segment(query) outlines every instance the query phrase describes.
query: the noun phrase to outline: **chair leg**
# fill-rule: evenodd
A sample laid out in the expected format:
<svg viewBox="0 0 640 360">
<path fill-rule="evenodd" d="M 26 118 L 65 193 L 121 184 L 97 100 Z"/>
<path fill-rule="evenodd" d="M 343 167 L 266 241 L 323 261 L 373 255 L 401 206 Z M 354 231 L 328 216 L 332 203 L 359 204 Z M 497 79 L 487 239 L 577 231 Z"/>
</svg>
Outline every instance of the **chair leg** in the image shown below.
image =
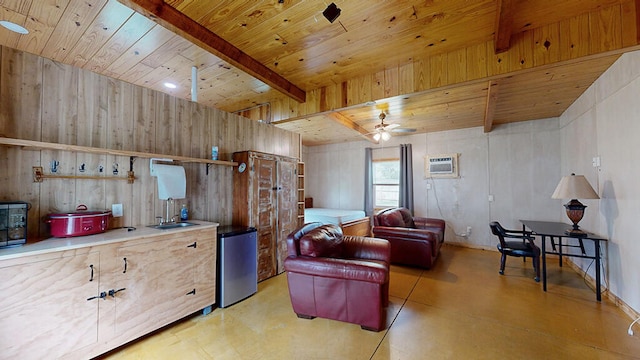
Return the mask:
<svg viewBox="0 0 640 360">
<path fill-rule="evenodd" d="M 302 314 L 296 314 L 298 318 L 304 319 L 308 319 L 310 320 L 315 318 L 315 316 L 306 315 Z"/>
<path fill-rule="evenodd" d="M 540 281 L 540 257 L 539 255 L 535 257 L 533 257 L 533 266 L 536 274 L 535 281 L 538 282 Z"/>
<path fill-rule="evenodd" d="M 381 330 L 375 328 L 363 326 L 361 324 L 361 329 L 368 331 L 375 332 L 380 332 Z"/>
<path fill-rule="evenodd" d="M 500 270 L 499 272 L 502 276 L 504 273 L 505 266 L 506 260 L 506 254 L 502 253 L 500 264 Z"/>
</svg>

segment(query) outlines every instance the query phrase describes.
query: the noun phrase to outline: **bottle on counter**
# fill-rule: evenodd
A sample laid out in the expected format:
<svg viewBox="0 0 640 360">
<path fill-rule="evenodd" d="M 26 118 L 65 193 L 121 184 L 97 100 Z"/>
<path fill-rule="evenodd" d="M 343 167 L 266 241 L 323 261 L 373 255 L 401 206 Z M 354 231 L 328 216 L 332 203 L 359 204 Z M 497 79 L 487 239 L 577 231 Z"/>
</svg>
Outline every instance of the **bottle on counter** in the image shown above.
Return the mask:
<svg viewBox="0 0 640 360">
<path fill-rule="evenodd" d="M 186 204 L 183 204 L 180 213 L 180 217 L 181 221 L 187 221 L 188 219 L 188 210 Z"/>
</svg>

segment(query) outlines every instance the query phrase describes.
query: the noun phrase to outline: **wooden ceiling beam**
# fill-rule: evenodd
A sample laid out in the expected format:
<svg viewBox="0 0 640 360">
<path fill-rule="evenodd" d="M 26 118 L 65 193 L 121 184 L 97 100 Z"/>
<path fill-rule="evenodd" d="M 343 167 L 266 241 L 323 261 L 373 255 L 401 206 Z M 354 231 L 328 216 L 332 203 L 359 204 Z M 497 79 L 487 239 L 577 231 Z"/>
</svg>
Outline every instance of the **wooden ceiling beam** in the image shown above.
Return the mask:
<svg viewBox="0 0 640 360">
<path fill-rule="evenodd" d="M 498 0 L 497 2 L 496 21 L 494 37 L 495 52 L 496 54 L 504 52 L 510 49 L 510 42 L 513 24 L 513 19 L 515 6 L 514 4 L 515 0 Z"/>
<path fill-rule="evenodd" d="M 493 81 L 489 81 L 488 84 L 486 103 L 485 109 L 484 120 L 484 133 L 488 133 L 492 131 L 494 117 L 497 100 L 498 92 L 498 88 L 497 84 Z"/>
<path fill-rule="evenodd" d="M 369 141 L 376 144 L 379 142 L 375 140 L 374 141 L 373 136 L 370 132 L 339 112 L 334 112 L 327 114 L 327 117 L 339 124 L 348 128 L 354 130 L 358 132 L 365 138 Z"/>
<path fill-rule="evenodd" d="M 190 41 L 241 70 L 262 81 L 277 90 L 301 103 L 306 102 L 306 92 L 284 78 L 208 29 L 161 0 L 117 0 L 126 6 L 148 17 L 168 29 Z"/>
</svg>

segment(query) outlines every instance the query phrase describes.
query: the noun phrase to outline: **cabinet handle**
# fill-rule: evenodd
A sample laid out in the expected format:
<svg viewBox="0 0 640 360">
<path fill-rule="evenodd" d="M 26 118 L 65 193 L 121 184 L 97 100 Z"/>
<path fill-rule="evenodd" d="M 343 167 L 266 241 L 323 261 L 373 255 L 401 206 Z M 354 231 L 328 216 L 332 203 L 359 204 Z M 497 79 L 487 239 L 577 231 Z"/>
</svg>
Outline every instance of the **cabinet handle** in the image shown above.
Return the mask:
<svg viewBox="0 0 640 360">
<path fill-rule="evenodd" d="M 109 290 L 108 295 L 112 297 L 115 297 L 115 294 L 121 291 L 127 290 L 125 289 L 127 288 L 122 288 L 117 290 L 111 289 Z"/>
<path fill-rule="evenodd" d="M 123 273 L 126 273 L 127 271 L 127 258 L 125 257 L 123 258 L 124 264 L 124 268 Z"/>
<path fill-rule="evenodd" d="M 194 289 L 187 293 L 186 295 L 194 295 L 196 294 L 196 290 L 194 287 Z"/>
<path fill-rule="evenodd" d="M 103 300 L 106 299 L 107 295 L 107 293 L 106 292 L 102 292 L 97 296 L 92 296 L 94 297 L 87 298 L 87 301 L 93 300 L 98 298 L 102 298 Z"/>
<path fill-rule="evenodd" d="M 90 267 L 91 271 L 90 276 L 90 280 L 88 281 L 92 282 L 94 277 L 94 267 L 92 263 L 89 267 Z"/>
<path fill-rule="evenodd" d="M 197 242 L 194 241 L 194 243 L 187 246 L 188 247 L 197 248 Z"/>
</svg>

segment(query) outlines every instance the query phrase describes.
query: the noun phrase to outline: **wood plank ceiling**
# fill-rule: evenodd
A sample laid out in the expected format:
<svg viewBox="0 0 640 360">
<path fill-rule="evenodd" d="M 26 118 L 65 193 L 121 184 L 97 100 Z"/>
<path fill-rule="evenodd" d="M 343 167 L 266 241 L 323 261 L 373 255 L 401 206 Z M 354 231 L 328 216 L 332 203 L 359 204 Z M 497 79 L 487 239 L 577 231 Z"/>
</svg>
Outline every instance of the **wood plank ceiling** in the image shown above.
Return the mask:
<svg viewBox="0 0 640 360">
<path fill-rule="evenodd" d="M 487 131 L 503 123 L 558 116 L 624 52 L 638 49 L 637 7 L 640 0 L 475 0 L 390 1 L 334 0 L 341 13 L 332 24 L 322 14 L 328 3 L 306 0 L 165 0 L 0 0 L 0 18 L 26 27 L 30 33 L 22 36 L 0 27 L 0 44 L 184 98 L 190 98 L 192 68 L 197 67 L 197 102 L 268 122 L 283 128 L 301 133 L 305 146 L 369 139 L 382 111 L 388 116 L 385 121 L 416 129 L 417 133 L 481 126 Z M 165 81 L 178 85 L 176 89 L 165 88 Z"/>
</svg>

